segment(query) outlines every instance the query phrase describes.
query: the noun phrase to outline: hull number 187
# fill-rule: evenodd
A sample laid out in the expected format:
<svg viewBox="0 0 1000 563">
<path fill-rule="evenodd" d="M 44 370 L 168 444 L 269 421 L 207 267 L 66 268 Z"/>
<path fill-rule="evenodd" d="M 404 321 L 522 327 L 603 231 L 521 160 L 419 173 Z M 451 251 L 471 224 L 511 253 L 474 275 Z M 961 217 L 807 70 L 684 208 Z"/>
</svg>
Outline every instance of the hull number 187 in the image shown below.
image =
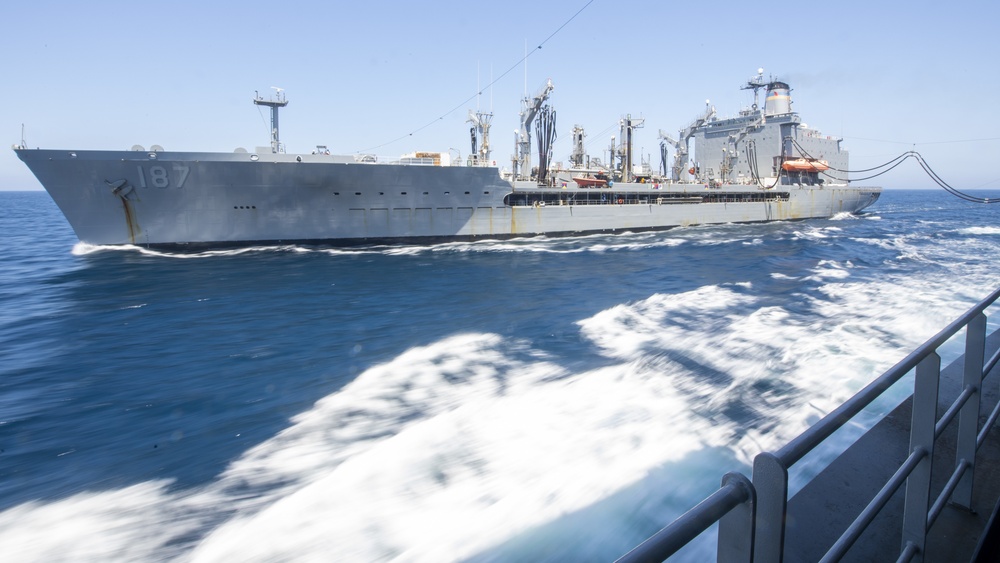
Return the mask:
<svg viewBox="0 0 1000 563">
<path fill-rule="evenodd" d="M 137 167 L 139 176 L 139 187 L 144 188 L 150 187 L 163 188 L 182 188 L 189 173 L 189 168 L 186 166 L 175 164 L 168 171 L 167 167 L 159 165 L 149 166 L 147 170 L 144 166 L 140 165 Z"/>
</svg>

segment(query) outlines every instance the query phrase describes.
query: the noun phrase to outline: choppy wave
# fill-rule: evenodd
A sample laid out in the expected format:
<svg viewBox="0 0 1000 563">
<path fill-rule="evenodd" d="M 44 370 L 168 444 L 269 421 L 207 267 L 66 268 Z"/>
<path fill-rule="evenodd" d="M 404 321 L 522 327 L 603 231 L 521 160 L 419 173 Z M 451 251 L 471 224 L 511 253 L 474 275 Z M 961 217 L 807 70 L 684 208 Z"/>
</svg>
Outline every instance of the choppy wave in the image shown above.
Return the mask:
<svg viewBox="0 0 1000 563">
<path fill-rule="evenodd" d="M 706 449 L 730 449 L 743 464 L 759 451 L 780 446 L 893 362 L 918 338 L 938 328 L 958 304 L 922 287 L 925 307 L 905 315 L 914 289 L 888 284 L 834 284 L 823 289 L 829 299 L 790 295 L 790 304 L 817 308 L 819 315 L 794 313 L 795 307 L 762 306 L 749 284 L 705 287 L 679 294 L 656 294 L 639 302 L 619 305 L 579 322 L 581 334 L 610 359 L 606 367 L 571 372 L 530 344 L 491 334 L 460 334 L 404 353 L 392 361 L 367 370 L 346 388 L 321 400 L 273 438 L 243 454 L 210 485 L 194 490 L 170 491 L 166 482 L 154 481 L 112 491 L 83 493 L 60 501 L 28 503 L 0 513 L 0 550 L 17 560 L 92 560 L 179 557 L 197 561 L 319 559 L 333 553 L 341 560 L 461 560 L 499 549 L 507 540 L 608 500 L 633 485 L 656 490 L 656 470 Z M 628 523 L 619 521 L 598 535 L 608 557 L 627 548 Z M 201 537 L 191 545 L 178 540 L 193 534 Z M 611 502 L 603 508 L 611 518 L 618 506 Z M 914 334 L 904 340 L 887 334 Z"/>
<path fill-rule="evenodd" d="M 625 250 L 641 250 L 653 248 L 678 246 L 687 242 L 685 238 L 666 238 L 657 233 L 636 233 L 624 232 L 610 235 L 605 234 L 552 238 L 543 236 L 501 240 L 488 239 L 465 242 L 448 242 L 429 245 L 385 245 L 346 247 L 338 247 L 294 245 L 254 246 L 193 252 L 152 249 L 135 245 L 95 245 L 79 242 L 74 245 L 72 253 L 77 256 L 113 252 L 136 253 L 146 256 L 168 258 L 190 259 L 223 257 L 259 253 L 293 253 L 355 256 L 369 254 L 388 256 L 410 256 L 440 253 L 528 253 L 555 254 L 598 253 Z M 713 241 L 712 244 L 720 244 L 725 241 Z"/>
<path fill-rule="evenodd" d="M 163 250 L 158 250 L 136 245 L 95 245 L 77 241 L 72 250 L 72 254 L 76 256 L 83 256 L 101 253 L 137 253 L 141 255 L 154 257 L 188 259 L 223 257 L 265 252 L 301 252 L 308 251 L 308 249 L 292 245 L 268 246 L 252 246 L 229 249 L 209 250 L 194 252 L 174 252 Z"/>
<path fill-rule="evenodd" d="M 189 331 L 157 331 L 188 300 L 214 313 L 197 319 L 225 337 L 218 355 L 251 363 L 263 343 L 246 340 L 249 323 L 270 323 L 267 330 L 289 331 L 302 348 L 267 350 L 283 359 L 302 353 L 323 372 L 352 373 L 343 385 L 313 397 L 288 422 L 230 458 L 207 481 L 189 485 L 155 477 L 124 484 L 109 480 L 71 494 L 23 502 L 0 512 L 0 553 L 9 561 L 106 560 L 253 561 L 296 560 L 405 561 L 614 559 L 711 492 L 727 470 L 745 470 L 755 453 L 780 447 L 941 328 L 1000 282 L 990 259 L 1000 248 L 984 217 L 965 217 L 965 209 L 929 225 L 908 218 L 906 206 L 881 208 L 881 221 L 846 220 L 698 227 L 664 232 L 354 249 L 284 246 L 178 255 L 131 248 L 77 247 L 72 270 L 38 284 L 37 292 L 52 291 L 50 312 L 79 315 L 120 348 L 134 344 L 136 335 L 194 346 Z M 266 254 L 274 270 L 294 270 L 296 284 L 280 278 L 277 286 L 238 293 L 190 291 L 185 282 L 222 277 L 226 288 L 247 271 L 230 265 L 259 264 L 246 253 Z M 0 392 L 0 404 L 31 403 L 6 419 L 12 424 L 59 414 L 59 401 L 43 386 L 17 395 Z M 903 396 L 896 390 L 798 472 L 801 480 Z M 355 372 L 333 359 L 329 339 L 342 346 L 379 343 L 390 352 Z M 392 348 L 379 333 L 400 324 L 419 336 L 418 343 Z M 250 383 L 236 370 L 229 380 L 205 378 L 205 389 L 223 393 Z M 702 538 L 681 558 L 696 562 L 714 557 L 711 538 Z M 120 296 L 123 288 L 141 287 L 174 270 L 180 282 Z M 0 330 L 0 342 L 11 343 L 24 329 L 13 316 Z M 114 259 L 136 252 L 150 259 L 132 269 Z M 399 287 L 382 281 L 413 277 L 419 263 L 423 281 Z M 242 256 L 239 260 L 172 262 L 170 258 Z M 345 269 L 304 269 L 302 263 L 349 263 Z M 346 284 L 349 299 L 321 299 Z M 317 313 L 278 323 L 304 307 Z M 297 377 L 280 369 L 263 381 Z M 960 353 L 959 345 L 945 346 L 945 361 Z M 128 444 L 106 455 L 134 456 Z M 147 377 L 168 378 L 172 365 Z M 213 424 L 226 420 L 224 411 L 211 415 Z M 441 299 L 443 290 L 468 300 Z M 237 369 L 219 361 L 219 371 Z"/>
<path fill-rule="evenodd" d="M 452 560 L 475 556 L 513 536 L 586 507 L 643 478 L 650 470 L 711 444 L 724 444 L 727 429 L 709 420 L 690 420 L 684 407 L 685 397 L 655 366 L 626 363 L 574 374 L 547 360 L 543 353 L 492 334 L 467 334 L 408 351 L 393 361 L 367 371 L 347 388 L 324 399 L 293 420 L 289 428 L 235 461 L 212 485 L 195 491 L 167 492 L 166 482 L 152 482 L 104 493 L 85 493 L 54 503 L 27 503 L 0 514 L 0 549 L 18 560 L 66 559 L 70 560 L 141 559 L 183 555 L 197 561 L 300 559 L 336 554 L 338 559 L 366 561 L 400 557 L 418 561 Z M 227 521 L 199 541 L 189 554 L 175 546 L 176 539 L 222 519 Z M 56 522 L 70 532 L 58 537 L 42 531 Z"/>
<path fill-rule="evenodd" d="M 960 229 L 957 232 L 961 234 L 976 235 L 1000 235 L 1000 227 L 968 227 L 970 228 Z"/>
</svg>

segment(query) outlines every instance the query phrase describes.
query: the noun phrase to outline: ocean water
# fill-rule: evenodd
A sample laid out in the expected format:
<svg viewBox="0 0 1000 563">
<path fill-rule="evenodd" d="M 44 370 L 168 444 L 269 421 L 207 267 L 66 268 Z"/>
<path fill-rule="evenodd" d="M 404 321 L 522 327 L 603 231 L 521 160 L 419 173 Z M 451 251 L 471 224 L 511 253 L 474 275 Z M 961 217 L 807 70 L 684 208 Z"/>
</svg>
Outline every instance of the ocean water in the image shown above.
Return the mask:
<svg viewBox="0 0 1000 563">
<path fill-rule="evenodd" d="M 724 472 L 748 470 L 754 454 L 782 446 L 1000 284 L 1000 208 L 960 201 L 941 191 L 890 191 L 863 214 L 797 222 L 681 228 L 655 233 L 339 250 L 296 246 L 185 254 L 92 247 L 79 243 L 51 200 L 43 192 L 0 192 L 0 557 L 5 561 L 607 561 L 622 554 L 716 489 Z M 903 396 L 897 389 L 796 470 L 801 481 Z M 682 560 L 705 560 L 715 549 L 710 532 L 685 550 Z"/>
</svg>

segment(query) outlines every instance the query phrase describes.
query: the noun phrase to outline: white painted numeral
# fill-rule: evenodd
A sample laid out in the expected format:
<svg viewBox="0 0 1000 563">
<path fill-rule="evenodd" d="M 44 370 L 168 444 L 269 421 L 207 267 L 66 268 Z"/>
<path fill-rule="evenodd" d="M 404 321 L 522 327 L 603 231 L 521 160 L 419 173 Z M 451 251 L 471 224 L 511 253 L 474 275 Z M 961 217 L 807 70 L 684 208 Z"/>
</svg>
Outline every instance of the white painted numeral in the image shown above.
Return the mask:
<svg viewBox="0 0 1000 563">
<path fill-rule="evenodd" d="M 171 176 L 165 167 L 157 165 L 149 167 L 148 171 L 141 165 L 137 166 L 137 170 L 139 178 L 138 184 L 140 188 L 145 188 L 150 185 L 159 188 L 170 188 L 168 187 L 182 188 L 190 172 L 189 167 L 183 165 L 176 164 L 172 165 L 174 184 L 175 185 L 171 186 Z"/>
<path fill-rule="evenodd" d="M 176 172 L 179 177 L 176 182 L 176 188 L 182 188 L 189 173 L 189 168 L 186 166 L 176 164 L 172 166 L 175 173 Z"/>
<path fill-rule="evenodd" d="M 167 188 L 169 185 L 169 180 L 166 169 L 161 166 L 152 166 L 149 171 L 150 173 L 150 181 L 153 186 L 159 188 Z"/>
</svg>

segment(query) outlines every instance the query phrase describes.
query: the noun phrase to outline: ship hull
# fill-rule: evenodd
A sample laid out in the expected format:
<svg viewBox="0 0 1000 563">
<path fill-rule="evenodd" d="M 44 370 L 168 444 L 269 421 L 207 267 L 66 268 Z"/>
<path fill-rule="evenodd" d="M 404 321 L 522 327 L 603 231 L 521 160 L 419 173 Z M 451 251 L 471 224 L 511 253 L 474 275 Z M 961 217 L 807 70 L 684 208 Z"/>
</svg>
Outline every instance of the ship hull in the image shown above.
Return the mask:
<svg viewBox="0 0 1000 563">
<path fill-rule="evenodd" d="M 294 243 L 357 245 L 384 243 L 431 243 L 440 241 L 665 229 L 679 226 L 817 218 L 862 210 L 879 198 L 880 189 L 837 186 L 779 185 L 768 191 L 749 185 L 724 185 L 710 189 L 701 184 L 615 184 L 613 188 L 577 188 L 572 181 L 541 189 L 533 182 L 508 182 L 501 178 L 496 168 L 359 163 L 350 158 L 322 155 L 41 150 L 17 149 L 18 157 L 26 163 L 63 212 L 81 242 L 99 245 L 136 245 L 156 247 L 210 247 Z"/>
</svg>

